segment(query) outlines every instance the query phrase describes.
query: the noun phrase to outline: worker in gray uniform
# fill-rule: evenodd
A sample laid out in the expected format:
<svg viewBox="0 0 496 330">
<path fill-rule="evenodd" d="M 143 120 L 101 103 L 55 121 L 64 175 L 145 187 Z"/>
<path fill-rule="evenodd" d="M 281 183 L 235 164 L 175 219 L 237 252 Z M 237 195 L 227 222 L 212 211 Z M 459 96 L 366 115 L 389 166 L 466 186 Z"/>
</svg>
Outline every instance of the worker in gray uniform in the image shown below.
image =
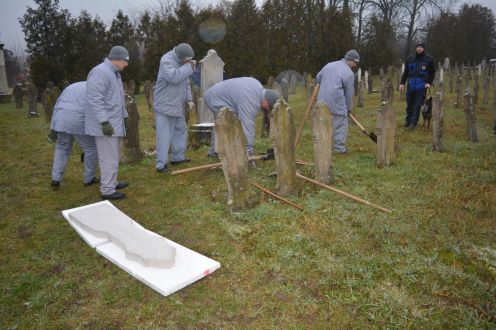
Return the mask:
<svg viewBox="0 0 496 330">
<path fill-rule="evenodd" d="M 320 87 L 317 100 L 325 102 L 330 109 L 332 115 L 334 146 L 335 152 L 341 154 L 348 153 L 346 146 L 346 141 L 348 130 L 348 114 L 352 109 L 352 102 L 354 91 L 354 75 L 353 70 L 357 68 L 360 58 L 357 50 L 350 50 L 345 55 L 343 59 L 326 64 L 316 76 L 316 80 Z"/>
<path fill-rule="evenodd" d="M 114 46 L 107 57 L 102 63 L 94 67 L 87 76 L 86 92 L 88 105 L 85 115 L 85 131 L 87 135 L 94 136 L 97 149 L 101 177 L 100 190 L 102 199 L 124 199 L 124 193 L 115 190 L 129 186 L 126 182 L 117 182 L 119 159 L 119 140 L 123 138 L 126 132 L 125 121 L 128 115 L 125 105 L 124 91 L 120 73 L 128 65 L 129 55 L 127 49 L 121 46 Z"/>
<path fill-rule="evenodd" d="M 205 92 L 203 99 L 216 118 L 220 110 L 225 107 L 237 115 L 241 122 L 242 128 L 247 140 L 247 144 L 246 148 L 249 156 L 253 156 L 253 147 L 255 139 L 255 122 L 256 116 L 260 109 L 264 111 L 270 111 L 279 98 L 279 94 L 275 90 L 264 89 L 261 83 L 256 79 L 249 77 L 241 77 L 222 81 L 214 85 Z M 211 146 L 208 152 L 208 156 L 216 157 L 215 144 L 215 134 L 212 132 Z"/>
<path fill-rule="evenodd" d="M 50 127 L 51 130 L 47 140 L 51 143 L 56 143 L 52 171 L 52 177 L 51 186 L 57 188 L 63 180 L 65 170 L 71 153 L 74 140 L 78 143 L 84 153 L 84 161 L 83 180 L 85 187 L 99 182 L 99 178 L 96 176 L 97 162 L 97 151 L 94 137 L 85 134 L 85 112 L 88 106 L 86 99 L 86 81 L 72 84 L 65 88 L 59 97 L 55 105 Z"/>
<path fill-rule="evenodd" d="M 191 46 L 186 43 L 181 43 L 162 56 L 157 77 L 154 94 L 154 106 L 156 129 L 156 168 L 158 173 L 165 173 L 168 169 L 168 157 L 169 149 L 171 149 L 171 164 L 175 165 L 191 161 L 184 156 L 187 148 L 187 126 L 183 109 L 186 101 L 191 111 L 193 107 L 192 96 L 189 82 L 189 78 L 192 74 L 196 63 L 193 60 L 194 52 Z"/>
</svg>

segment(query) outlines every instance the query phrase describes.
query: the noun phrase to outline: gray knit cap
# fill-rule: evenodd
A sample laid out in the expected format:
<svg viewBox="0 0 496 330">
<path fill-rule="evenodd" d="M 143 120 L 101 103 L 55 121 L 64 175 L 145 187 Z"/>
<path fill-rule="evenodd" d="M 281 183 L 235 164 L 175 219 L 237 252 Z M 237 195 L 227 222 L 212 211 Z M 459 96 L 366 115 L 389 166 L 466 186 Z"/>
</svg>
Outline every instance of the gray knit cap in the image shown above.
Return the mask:
<svg viewBox="0 0 496 330">
<path fill-rule="evenodd" d="M 264 98 L 266 99 L 269 104 L 270 109 L 272 109 L 279 98 L 280 98 L 278 92 L 274 90 L 270 89 L 266 89 L 264 94 Z"/>
<path fill-rule="evenodd" d="M 108 55 L 108 59 L 113 60 L 120 60 L 129 61 L 129 53 L 127 49 L 121 46 L 114 46 L 110 51 L 110 52 Z"/>
<path fill-rule="evenodd" d="M 346 53 L 344 58 L 347 60 L 354 61 L 354 62 L 359 63 L 360 59 L 359 53 L 355 49 L 351 50 Z"/>
<path fill-rule="evenodd" d="M 174 48 L 175 53 L 179 60 L 192 59 L 194 56 L 194 52 L 192 48 L 189 44 L 185 43 L 181 43 Z"/>
</svg>

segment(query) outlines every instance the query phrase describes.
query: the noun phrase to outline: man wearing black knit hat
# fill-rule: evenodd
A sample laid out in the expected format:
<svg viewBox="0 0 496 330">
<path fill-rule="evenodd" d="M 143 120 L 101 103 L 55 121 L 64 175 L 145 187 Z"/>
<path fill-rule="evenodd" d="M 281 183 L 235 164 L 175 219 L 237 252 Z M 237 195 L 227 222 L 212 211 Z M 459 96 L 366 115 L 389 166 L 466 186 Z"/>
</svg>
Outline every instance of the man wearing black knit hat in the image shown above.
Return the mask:
<svg viewBox="0 0 496 330">
<path fill-rule="evenodd" d="M 405 84 L 408 78 L 408 86 L 406 98 L 407 105 L 405 122 L 404 126 L 411 129 L 414 129 L 419 121 L 420 109 L 425 99 L 427 90 L 430 88 L 435 76 L 435 67 L 433 59 L 431 56 L 425 53 L 425 43 L 419 41 L 416 45 L 416 54 L 408 57 L 406 61 L 405 69 L 402 76 L 399 88 L 403 90 Z"/>
</svg>

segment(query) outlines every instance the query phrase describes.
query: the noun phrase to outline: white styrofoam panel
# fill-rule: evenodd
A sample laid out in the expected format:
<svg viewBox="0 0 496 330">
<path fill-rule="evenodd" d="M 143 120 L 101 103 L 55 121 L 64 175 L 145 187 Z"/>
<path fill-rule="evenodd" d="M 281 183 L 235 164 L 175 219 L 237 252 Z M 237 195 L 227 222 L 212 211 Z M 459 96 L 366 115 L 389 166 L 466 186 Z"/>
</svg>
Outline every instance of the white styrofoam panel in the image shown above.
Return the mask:
<svg viewBox="0 0 496 330">
<path fill-rule="evenodd" d="M 127 259 L 123 250 L 109 240 L 104 238 L 99 238 L 78 226 L 74 221 L 70 220 L 69 215 L 72 211 L 101 204 L 108 204 L 116 207 L 108 201 L 104 201 L 87 205 L 80 207 L 62 211 L 63 216 L 89 246 L 96 248 L 97 252 L 136 278 L 152 288 L 156 291 L 165 296 L 169 295 L 206 276 L 220 268 L 220 263 L 185 247 L 166 238 L 168 242 L 176 248 L 176 257 L 174 266 L 171 268 L 164 268 L 146 267 L 137 262 Z M 155 235 L 161 236 L 146 229 L 134 221 L 135 225 L 139 228 Z"/>
</svg>

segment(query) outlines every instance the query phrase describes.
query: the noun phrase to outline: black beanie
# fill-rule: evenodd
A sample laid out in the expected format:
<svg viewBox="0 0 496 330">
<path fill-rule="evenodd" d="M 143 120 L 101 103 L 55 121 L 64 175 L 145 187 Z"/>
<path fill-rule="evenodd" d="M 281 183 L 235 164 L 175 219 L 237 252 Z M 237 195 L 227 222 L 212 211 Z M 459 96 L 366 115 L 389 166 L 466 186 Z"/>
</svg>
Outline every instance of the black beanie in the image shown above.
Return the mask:
<svg viewBox="0 0 496 330">
<path fill-rule="evenodd" d="M 421 41 L 420 41 L 416 43 L 416 48 L 420 46 L 421 47 L 425 50 L 424 51 L 426 50 L 425 42 Z"/>
</svg>

